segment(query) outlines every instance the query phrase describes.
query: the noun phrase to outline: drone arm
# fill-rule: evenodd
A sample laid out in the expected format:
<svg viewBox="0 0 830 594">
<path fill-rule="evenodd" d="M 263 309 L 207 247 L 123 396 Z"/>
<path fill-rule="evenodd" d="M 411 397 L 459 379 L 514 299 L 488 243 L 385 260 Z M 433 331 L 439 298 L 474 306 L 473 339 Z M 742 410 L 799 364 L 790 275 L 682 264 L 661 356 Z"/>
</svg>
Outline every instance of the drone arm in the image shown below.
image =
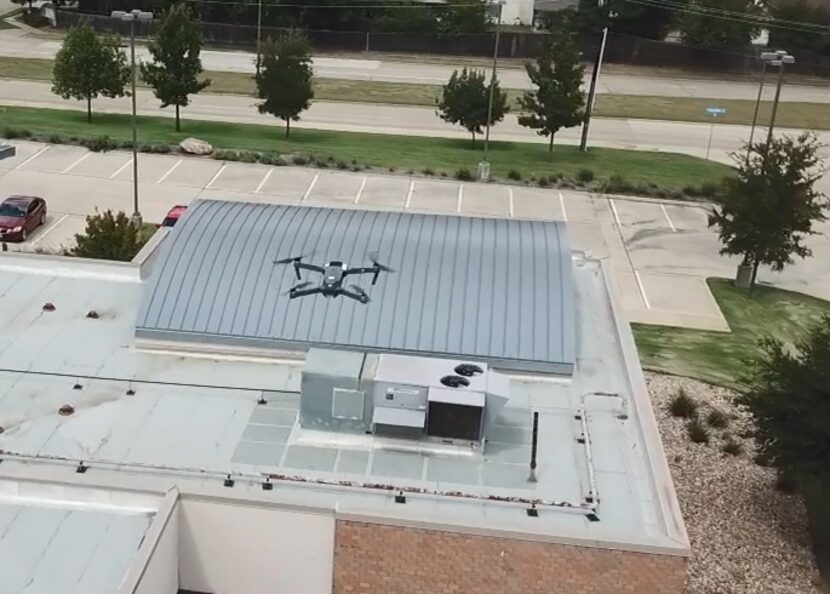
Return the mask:
<svg viewBox="0 0 830 594">
<path fill-rule="evenodd" d="M 314 288 L 294 290 L 289 291 L 289 298 L 292 299 L 305 296 L 321 293 L 322 291 L 320 287 L 314 287 Z"/>
<path fill-rule="evenodd" d="M 346 269 L 343 273 L 344 276 L 349 275 L 361 274 L 374 273 L 376 269 L 373 267 L 357 267 L 351 268 Z"/>
<path fill-rule="evenodd" d="M 346 289 L 340 288 L 339 294 L 350 298 L 359 302 L 364 303 L 368 302 L 368 297 L 365 293 L 361 293 L 350 291 Z"/>
<path fill-rule="evenodd" d="M 324 268 L 319 266 L 305 263 L 301 262 L 295 262 L 294 267 L 298 278 L 300 277 L 299 270 L 302 269 L 317 272 L 321 274 L 325 272 Z"/>
</svg>

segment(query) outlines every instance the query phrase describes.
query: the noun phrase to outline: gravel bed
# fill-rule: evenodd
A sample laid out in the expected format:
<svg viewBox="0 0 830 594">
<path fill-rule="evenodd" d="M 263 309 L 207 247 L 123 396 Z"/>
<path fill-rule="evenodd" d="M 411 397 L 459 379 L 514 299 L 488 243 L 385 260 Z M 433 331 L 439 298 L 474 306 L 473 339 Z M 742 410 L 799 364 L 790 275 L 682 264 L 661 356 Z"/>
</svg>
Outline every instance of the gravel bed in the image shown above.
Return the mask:
<svg viewBox="0 0 830 594">
<path fill-rule="evenodd" d="M 754 462 L 754 442 L 751 437 L 752 421 L 747 412 L 734 405 L 731 391 L 692 380 L 648 372 L 646 378 L 671 472 L 688 531 L 692 549 L 686 594 L 820 594 L 818 573 L 810 545 L 805 508 L 801 496 L 784 494 L 775 487 L 776 474 L 773 469 L 760 466 Z M 730 415 L 729 427 L 723 429 L 710 429 L 710 443 L 693 443 L 687 434 L 686 420 L 672 416 L 668 410 L 669 402 L 681 387 L 699 403 L 698 416 L 704 418 L 713 407 Z M 743 444 L 744 452 L 736 456 L 724 453 L 720 448 L 729 435 Z"/>
</svg>

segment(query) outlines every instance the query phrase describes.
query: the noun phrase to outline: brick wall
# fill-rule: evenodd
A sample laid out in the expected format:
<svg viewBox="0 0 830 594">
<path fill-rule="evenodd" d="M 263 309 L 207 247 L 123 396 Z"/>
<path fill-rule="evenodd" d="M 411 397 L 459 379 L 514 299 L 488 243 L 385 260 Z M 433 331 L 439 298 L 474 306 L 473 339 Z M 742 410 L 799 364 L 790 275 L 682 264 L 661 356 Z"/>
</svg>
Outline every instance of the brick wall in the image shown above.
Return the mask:
<svg viewBox="0 0 830 594">
<path fill-rule="evenodd" d="M 685 582 L 686 558 L 524 541 L 338 520 L 336 524 L 334 573 L 334 594 L 512 594 L 616 594 L 628 592 L 640 594 L 681 594 Z"/>
</svg>

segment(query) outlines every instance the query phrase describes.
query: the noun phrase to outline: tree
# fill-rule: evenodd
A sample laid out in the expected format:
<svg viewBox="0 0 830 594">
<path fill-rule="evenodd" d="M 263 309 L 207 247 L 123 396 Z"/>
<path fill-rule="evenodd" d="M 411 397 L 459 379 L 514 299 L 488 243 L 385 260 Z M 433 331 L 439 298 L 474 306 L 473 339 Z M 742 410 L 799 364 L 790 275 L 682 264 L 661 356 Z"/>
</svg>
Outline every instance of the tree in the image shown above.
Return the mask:
<svg viewBox="0 0 830 594">
<path fill-rule="evenodd" d="M 87 121 L 92 122 L 91 101 L 101 95 L 107 97 L 117 97 L 125 95 L 125 86 L 130 79 L 131 71 L 125 56 L 119 49 L 120 39 L 116 36 L 99 37 L 90 25 L 82 25 L 68 32 L 61 48 L 55 57 L 52 92 L 66 99 L 73 98 L 87 101 Z"/>
<path fill-rule="evenodd" d="M 804 133 L 796 139 L 786 137 L 773 139 L 769 144 L 759 143 L 746 147 L 748 154 L 732 154 L 737 166 L 737 175 L 724 180 L 722 193 L 715 200 L 716 205 L 708 220 L 709 227 L 717 227 L 722 245 L 720 254 L 743 255 L 745 264 L 752 264 L 753 268 L 750 286 L 754 285 L 760 264 L 770 265 L 777 272 L 792 262 L 793 255 L 805 258 L 813 253 L 803 243 L 805 236 L 815 233 L 812 229 L 813 222 L 825 220 L 824 210 L 828 205 L 826 196 L 813 187 L 822 175 L 822 162 L 817 153 L 821 147 L 813 133 Z"/>
<path fill-rule="evenodd" d="M 311 57 L 311 47 L 306 37 L 299 32 L 291 31 L 275 42 L 269 39 L 262 47 L 262 63 L 260 72 L 256 77 L 258 97 L 264 101 L 257 106 L 260 113 L 268 113 L 285 121 L 286 138 L 289 138 L 291 120 L 297 121 L 301 112 L 309 108 L 313 95 Z"/>
<path fill-rule="evenodd" d="M 816 32 L 809 32 L 802 27 L 778 26 L 769 27 L 769 34 L 768 47 L 789 50 L 807 49 L 825 54 L 830 53 L 830 13 L 825 7 L 813 4 L 807 0 L 788 0 L 766 4 L 770 17 L 784 21 L 809 23 L 815 26 Z"/>
<path fill-rule="evenodd" d="M 529 62 L 525 65 L 527 73 L 535 89 L 525 92 L 519 101 L 523 113 L 518 118 L 519 124 L 536 130 L 539 135 L 550 137 L 549 151 L 553 150 L 554 136 L 560 129 L 576 126 L 581 123 L 585 98 L 581 88 L 584 70 L 574 36 L 565 25 L 553 30 L 551 40 L 536 59 L 536 63 Z"/>
<path fill-rule="evenodd" d="M 830 315 L 825 315 L 794 348 L 772 338 L 763 341 L 764 356 L 755 364 L 749 387 L 741 394 L 738 401 L 748 407 L 755 419 L 757 428 L 756 440 L 759 451 L 782 471 L 797 476 L 819 478 L 830 471 Z"/>
<path fill-rule="evenodd" d="M 683 8 L 689 0 L 674 0 L 671 6 L 650 5 L 623 0 L 608 0 L 602 3 L 595 0 L 579 0 L 578 11 L 573 11 L 572 18 L 575 28 L 582 33 L 599 33 L 604 26 L 609 25 L 614 33 L 658 40 L 663 40 L 671 28 L 676 25 Z"/>
<path fill-rule="evenodd" d="M 476 133 L 481 134 L 483 127 L 487 126 L 488 120 L 488 108 L 490 93 L 490 86 L 486 84 L 486 74 L 482 71 L 464 69 L 460 72 L 454 71 L 447 84 L 443 86 L 441 99 L 437 102 L 439 116 L 445 121 L 455 124 L 459 124 L 471 133 L 473 150 L 476 146 Z M 491 126 L 500 121 L 509 110 L 506 93 L 499 88 L 498 78 L 492 81 L 493 87 L 493 100 L 490 121 Z"/>
<path fill-rule="evenodd" d="M 182 4 L 175 4 L 164 13 L 154 37 L 148 45 L 154 63 L 141 65 L 142 78 L 154 89 L 154 94 L 161 102 L 162 109 L 170 105 L 175 105 L 175 129 L 180 132 L 180 108 L 189 104 L 189 95 L 197 93 L 210 85 L 210 79 L 199 81 L 199 76 L 203 71 L 200 54 L 203 43 L 200 23 L 194 19 L 189 8 Z"/>
<path fill-rule="evenodd" d="M 97 213 L 86 217 L 86 226 L 84 234 L 75 234 L 76 245 L 69 251 L 71 255 L 79 257 L 125 261 L 132 260 L 145 243 L 147 238 L 142 236 L 140 224 L 133 221 L 122 211 L 114 215 L 111 210 L 107 210 L 102 213 Z"/>
<path fill-rule="evenodd" d="M 743 47 L 749 45 L 751 41 L 760 31 L 759 23 L 760 9 L 754 0 L 691 0 L 688 9 L 679 22 L 684 43 L 712 48 L 731 47 Z"/>
</svg>

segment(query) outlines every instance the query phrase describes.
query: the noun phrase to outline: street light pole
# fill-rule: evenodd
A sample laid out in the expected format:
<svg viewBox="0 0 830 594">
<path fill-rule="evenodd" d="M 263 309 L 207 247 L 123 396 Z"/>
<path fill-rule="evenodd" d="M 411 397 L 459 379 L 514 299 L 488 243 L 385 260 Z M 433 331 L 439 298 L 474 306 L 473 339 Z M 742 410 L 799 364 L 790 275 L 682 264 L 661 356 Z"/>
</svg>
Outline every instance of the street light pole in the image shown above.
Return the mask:
<svg viewBox="0 0 830 594">
<path fill-rule="evenodd" d="M 498 8 L 497 26 L 496 27 L 492 68 L 488 102 L 487 116 L 484 147 L 484 161 L 488 163 L 488 156 L 492 111 L 493 107 L 498 58 L 500 39 L 500 31 L 502 19 L 502 4 L 500 0 L 497 4 Z"/>
<path fill-rule="evenodd" d="M 607 26 L 602 29 L 602 35 L 600 47 L 598 51 L 595 64 L 593 69 L 582 129 L 580 147 L 580 151 L 584 152 L 587 151 L 587 146 L 589 126 L 595 102 L 596 90 L 600 70 L 604 57 L 607 39 L 608 29 Z"/>
<path fill-rule="evenodd" d="M 130 50 L 132 75 L 131 80 L 131 96 L 132 158 L 133 184 L 133 207 L 132 220 L 137 224 L 141 224 L 142 220 L 139 207 L 137 140 L 137 102 L 136 95 L 137 73 L 135 55 L 135 23 L 140 20 L 145 21 L 152 20 L 154 14 L 136 9 L 130 12 L 118 11 L 112 11 L 111 17 L 130 22 Z"/>
<path fill-rule="evenodd" d="M 260 73 L 261 63 L 261 39 L 262 17 L 262 0 L 258 0 L 257 28 L 256 53 L 257 53 L 256 60 L 256 74 L 258 77 Z"/>
<path fill-rule="evenodd" d="M 795 62 L 795 58 L 784 51 L 779 51 L 778 54 L 779 58 L 771 63 L 779 66 L 779 72 L 775 96 L 773 104 L 767 138 L 767 148 L 772 140 L 773 133 L 783 82 L 786 64 L 792 64 Z"/>
<path fill-rule="evenodd" d="M 757 120 L 759 112 L 766 75 L 769 59 L 765 57 L 769 54 L 765 52 L 760 55 L 763 62 L 761 77 L 757 96 L 755 106 L 748 146 L 747 155 L 747 160 L 748 160 L 754 138 L 755 129 L 757 124 Z"/>
</svg>

